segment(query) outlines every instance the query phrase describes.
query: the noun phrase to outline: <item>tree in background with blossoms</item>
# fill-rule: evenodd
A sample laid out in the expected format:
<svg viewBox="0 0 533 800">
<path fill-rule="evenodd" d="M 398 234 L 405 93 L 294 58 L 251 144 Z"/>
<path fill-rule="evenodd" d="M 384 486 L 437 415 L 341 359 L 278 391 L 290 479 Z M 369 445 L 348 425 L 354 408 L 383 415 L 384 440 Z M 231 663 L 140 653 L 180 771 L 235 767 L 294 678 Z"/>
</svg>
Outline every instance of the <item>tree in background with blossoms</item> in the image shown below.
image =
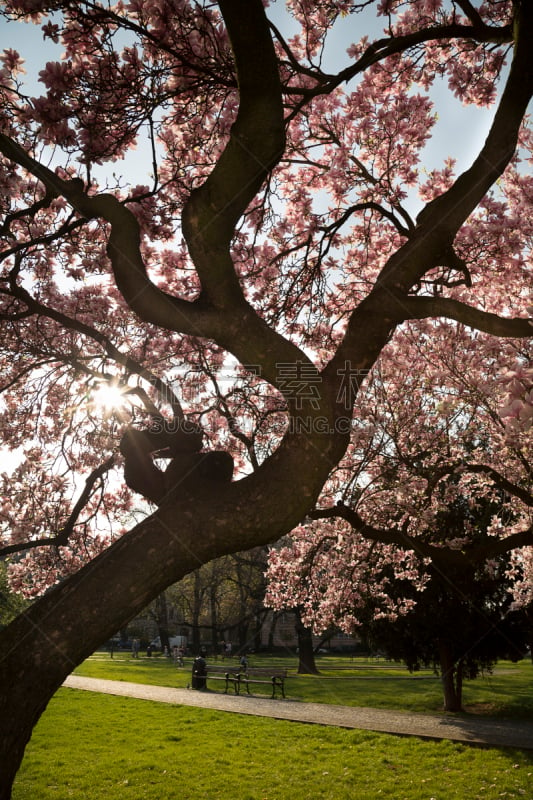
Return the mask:
<svg viewBox="0 0 533 800">
<path fill-rule="evenodd" d="M 395 657 L 402 649 L 408 665 L 437 663 L 443 677 L 446 711 L 460 711 L 462 676 L 476 677 L 478 667 L 517 647 L 504 648 L 505 635 L 490 641 L 490 659 L 483 649 L 499 623 L 503 630 L 505 610 L 528 609 L 531 604 L 531 547 L 509 548 L 510 539 L 520 545 L 531 525 L 531 418 L 515 403 L 528 379 L 527 350 L 513 341 L 496 348 L 494 342 L 478 345 L 467 330 L 441 322 L 439 337 L 429 337 L 427 327 L 403 329 L 385 349 L 365 387 L 359 392 L 359 412 L 349 448 L 327 485 L 328 505 L 311 513 L 307 521 L 270 552 L 266 603 L 277 610 L 296 608 L 317 635 L 336 625 L 348 633 L 372 638 Z M 426 633 L 438 616 L 435 600 L 435 582 L 443 616 L 446 591 L 457 635 L 447 648 L 436 624 L 433 638 Z M 494 603 L 497 607 L 485 632 L 474 643 L 467 632 L 476 616 L 485 622 Z M 424 638 L 416 634 L 415 619 L 427 630 Z M 474 614 L 458 614 L 457 603 Z"/>
<path fill-rule="evenodd" d="M 2 442 L 9 466 L 2 478 L 1 538 L 13 586 L 38 599 L 0 633 L 1 714 L 0 799 L 7 797 L 33 726 L 66 674 L 172 583 L 215 557 L 275 542 L 309 519 L 335 518 L 329 554 L 353 566 L 354 583 L 378 587 L 382 563 L 418 581 L 419 561 L 440 552 L 455 560 L 460 543 L 424 541 L 423 532 L 434 511 L 443 469 L 457 474 L 464 493 L 486 495 L 485 483 L 512 483 L 516 526 L 494 524 L 489 545 L 468 555 L 482 559 L 533 544 L 522 472 L 495 447 L 484 461 L 461 416 L 454 417 L 448 461 L 438 460 L 448 416 L 427 387 L 454 368 L 509 394 L 507 407 L 516 453 L 532 399 L 523 361 L 531 331 L 528 293 L 532 219 L 531 138 L 526 113 L 533 89 L 533 11 L 524 0 L 493 2 L 292 0 L 285 5 L 293 27 L 287 34 L 279 19 L 280 2 L 152 0 L 110 3 L 6 0 L 0 6 L 8 30 L 34 23 L 58 54 L 41 65 L 38 91 L 23 82 L 29 65 L 15 48 L 3 50 L 0 74 L 0 283 Z M 485 140 L 462 173 L 448 160 L 426 174 L 422 157 L 439 113 L 428 93 L 438 82 L 465 103 L 490 108 L 494 114 Z M 374 392 L 377 429 L 394 417 L 388 384 L 397 364 L 415 405 L 397 433 L 401 451 L 389 477 L 379 439 L 371 440 L 364 465 L 360 455 Z M 323 53 L 340 25 L 352 31 L 346 67 L 328 70 Z M 422 432 L 428 452 L 407 449 Z M 352 537 L 368 542 L 364 564 Z M 390 611 L 385 590 L 379 602 Z"/>
</svg>

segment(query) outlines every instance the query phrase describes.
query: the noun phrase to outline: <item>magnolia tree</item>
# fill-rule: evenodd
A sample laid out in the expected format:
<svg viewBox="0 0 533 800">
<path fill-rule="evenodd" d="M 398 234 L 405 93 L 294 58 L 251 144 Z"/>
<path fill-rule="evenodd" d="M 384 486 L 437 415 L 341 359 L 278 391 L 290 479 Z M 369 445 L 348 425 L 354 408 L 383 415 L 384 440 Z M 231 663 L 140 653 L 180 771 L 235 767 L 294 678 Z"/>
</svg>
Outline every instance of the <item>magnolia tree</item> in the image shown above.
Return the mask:
<svg viewBox="0 0 533 800">
<path fill-rule="evenodd" d="M 71 669 L 172 583 L 217 556 L 277 541 L 313 514 L 334 515 L 383 547 L 404 533 L 405 517 L 364 518 L 356 506 L 347 448 L 355 448 L 368 412 L 357 396 L 380 358 L 380 369 L 407 356 L 413 379 L 426 369 L 417 352 L 430 344 L 456 362 L 459 371 L 473 358 L 491 386 L 504 379 L 516 437 L 529 414 L 531 386 L 517 355 L 530 333 L 526 272 L 531 240 L 533 183 L 525 168 L 532 144 L 524 119 L 533 88 L 533 10 L 528 2 L 489 2 L 291 0 L 284 11 L 291 26 L 281 25 L 280 4 L 252 0 L 137 0 L 113 3 L 12 0 L 0 4 L 8 31 L 23 21 L 36 24 L 57 56 L 40 65 L 38 91 L 25 81 L 23 54 L 9 48 L 2 53 L 0 131 L 2 270 L 0 277 L 3 454 L 11 456 L 3 481 L 1 536 L 13 586 L 38 599 L 0 634 L 1 714 L 1 798 L 7 798 L 32 727 Z M 445 160 L 428 175 L 419 165 L 438 113 L 445 118 L 448 106 L 435 109 L 429 94 L 435 84 L 467 103 L 493 108 L 486 141 L 461 175 Z M 532 544 L 533 536 L 527 524 L 515 530 L 495 528 L 491 547 L 498 552 Z M 344 67 L 326 69 L 325 47 L 344 25 L 351 33 Z M 410 422 L 413 441 L 420 433 L 423 392 Z M 428 428 L 438 425 L 439 411 L 427 401 Z M 324 487 L 332 473 L 336 495 Z"/>
<path fill-rule="evenodd" d="M 373 623 L 383 620 L 394 621 L 403 616 L 420 619 L 419 603 L 425 606 L 430 578 L 445 588 L 438 591 L 452 603 L 476 607 L 478 638 L 488 637 L 500 611 L 496 610 L 484 635 L 480 630 L 489 613 L 480 602 L 495 604 L 497 596 L 505 596 L 508 609 L 531 604 L 531 547 L 509 550 L 509 544 L 527 543 L 531 522 L 531 453 L 530 421 L 521 404 L 518 415 L 508 396 L 530 381 L 525 350 L 515 342 L 474 342 L 470 332 L 442 322 L 431 327 L 440 335 L 425 336 L 419 325 L 398 332 L 393 342 L 386 346 L 358 397 L 358 413 L 348 450 L 322 490 L 329 501 L 309 514 L 309 519 L 270 552 L 267 603 L 276 609 L 297 607 L 317 634 L 336 624 L 350 634 L 370 628 L 387 631 Z M 475 655 L 466 651 L 453 659 L 443 639 L 433 650 L 442 670 L 446 710 L 461 710 L 460 687 L 465 661 Z M 460 621 L 455 614 L 454 625 L 458 636 L 453 648 L 458 651 Z M 439 639 L 441 619 L 432 638 Z M 515 364 L 510 375 L 504 364 Z M 506 375 L 495 384 L 494 374 Z M 467 651 L 477 643 L 469 639 Z M 409 631 L 409 618 L 402 627 Z"/>
</svg>

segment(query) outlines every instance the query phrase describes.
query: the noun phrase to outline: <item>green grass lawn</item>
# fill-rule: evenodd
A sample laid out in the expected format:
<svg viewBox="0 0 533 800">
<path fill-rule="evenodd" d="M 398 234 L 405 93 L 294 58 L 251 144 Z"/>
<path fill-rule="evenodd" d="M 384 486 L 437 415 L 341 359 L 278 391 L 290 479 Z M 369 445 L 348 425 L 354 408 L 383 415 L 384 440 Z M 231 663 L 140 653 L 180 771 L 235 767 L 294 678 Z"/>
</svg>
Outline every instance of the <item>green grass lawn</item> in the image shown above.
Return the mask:
<svg viewBox="0 0 533 800">
<path fill-rule="evenodd" d="M 438 742 L 239 715 L 64 689 L 56 694 L 36 727 L 14 789 L 13 800 L 123 800 L 346 800 L 490 800 L 518 798 L 533 800 L 533 752 L 479 747 L 445 741 Z M 288 694 L 294 700 L 366 706 L 436 713 L 443 707 L 439 680 L 428 671 L 413 676 L 396 665 L 346 660 L 341 664 L 326 657 L 320 660 L 321 676 L 297 676 L 295 659 L 282 661 L 289 669 Z M 533 667 L 531 662 L 503 663 L 497 666 L 494 675 L 467 683 L 464 701 L 472 712 L 533 719 Z M 179 669 L 164 657 L 132 659 L 130 655 L 97 653 L 77 668 L 76 674 L 118 680 L 182 687 L 190 681 L 191 661 Z M 267 661 L 254 657 L 256 666 Z"/>
<path fill-rule="evenodd" d="M 533 788 L 533 753 L 504 749 L 484 749 L 446 741 L 436 742 L 244 716 L 65 689 L 61 689 L 53 698 L 35 730 L 13 792 L 13 800 L 123 800 L 305 800 L 465 800 L 491 800 L 515 798 L 531 800 Z"/>
<path fill-rule="evenodd" d="M 275 663 L 289 668 L 286 690 L 289 698 L 305 701 L 354 706 L 362 706 L 428 713 L 441 713 L 443 701 L 440 679 L 429 670 L 412 674 L 395 664 L 346 659 L 342 662 L 324 656 L 318 661 L 321 674 L 317 676 L 302 676 L 296 674 L 297 663 L 295 659 L 269 659 L 255 655 L 252 662 L 257 666 Z M 464 704 L 469 713 L 533 719 L 533 667 L 531 660 L 518 663 L 500 662 L 493 673 L 465 683 Z M 78 675 L 186 688 L 191 676 L 191 659 L 187 660 L 184 668 L 177 668 L 170 660 L 163 657 L 132 659 L 129 654 L 115 654 L 113 659 L 107 653 L 97 653 L 75 670 Z M 269 694 L 269 686 L 256 686 L 253 690 Z"/>
</svg>

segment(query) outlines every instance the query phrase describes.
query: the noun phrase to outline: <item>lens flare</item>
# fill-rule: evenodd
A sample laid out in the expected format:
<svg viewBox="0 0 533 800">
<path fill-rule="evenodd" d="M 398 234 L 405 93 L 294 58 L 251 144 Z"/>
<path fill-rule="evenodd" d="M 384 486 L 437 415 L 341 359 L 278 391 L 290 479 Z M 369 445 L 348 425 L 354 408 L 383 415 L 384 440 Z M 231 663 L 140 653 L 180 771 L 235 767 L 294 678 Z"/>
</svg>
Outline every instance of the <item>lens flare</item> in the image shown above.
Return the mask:
<svg viewBox="0 0 533 800">
<path fill-rule="evenodd" d="M 92 395 L 92 399 L 95 406 L 107 413 L 124 408 L 126 400 L 122 389 L 116 385 L 105 383 L 101 383 Z"/>
</svg>

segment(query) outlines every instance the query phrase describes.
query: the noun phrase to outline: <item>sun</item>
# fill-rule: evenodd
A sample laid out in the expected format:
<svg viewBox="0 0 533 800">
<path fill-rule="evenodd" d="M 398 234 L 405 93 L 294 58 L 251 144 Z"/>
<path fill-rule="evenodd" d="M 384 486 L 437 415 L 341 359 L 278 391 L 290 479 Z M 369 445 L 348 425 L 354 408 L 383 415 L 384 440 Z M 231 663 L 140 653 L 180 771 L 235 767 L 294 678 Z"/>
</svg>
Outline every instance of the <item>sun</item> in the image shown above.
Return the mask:
<svg viewBox="0 0 533 800">
<path fill-rule="evenodd" d="M 124 390 L 115 384 L 102 382 L 92 394 L 92 401 L 96 407 L 106 413 L 110 413 L 124 408 L 126 401 Z"/>
</svg>

